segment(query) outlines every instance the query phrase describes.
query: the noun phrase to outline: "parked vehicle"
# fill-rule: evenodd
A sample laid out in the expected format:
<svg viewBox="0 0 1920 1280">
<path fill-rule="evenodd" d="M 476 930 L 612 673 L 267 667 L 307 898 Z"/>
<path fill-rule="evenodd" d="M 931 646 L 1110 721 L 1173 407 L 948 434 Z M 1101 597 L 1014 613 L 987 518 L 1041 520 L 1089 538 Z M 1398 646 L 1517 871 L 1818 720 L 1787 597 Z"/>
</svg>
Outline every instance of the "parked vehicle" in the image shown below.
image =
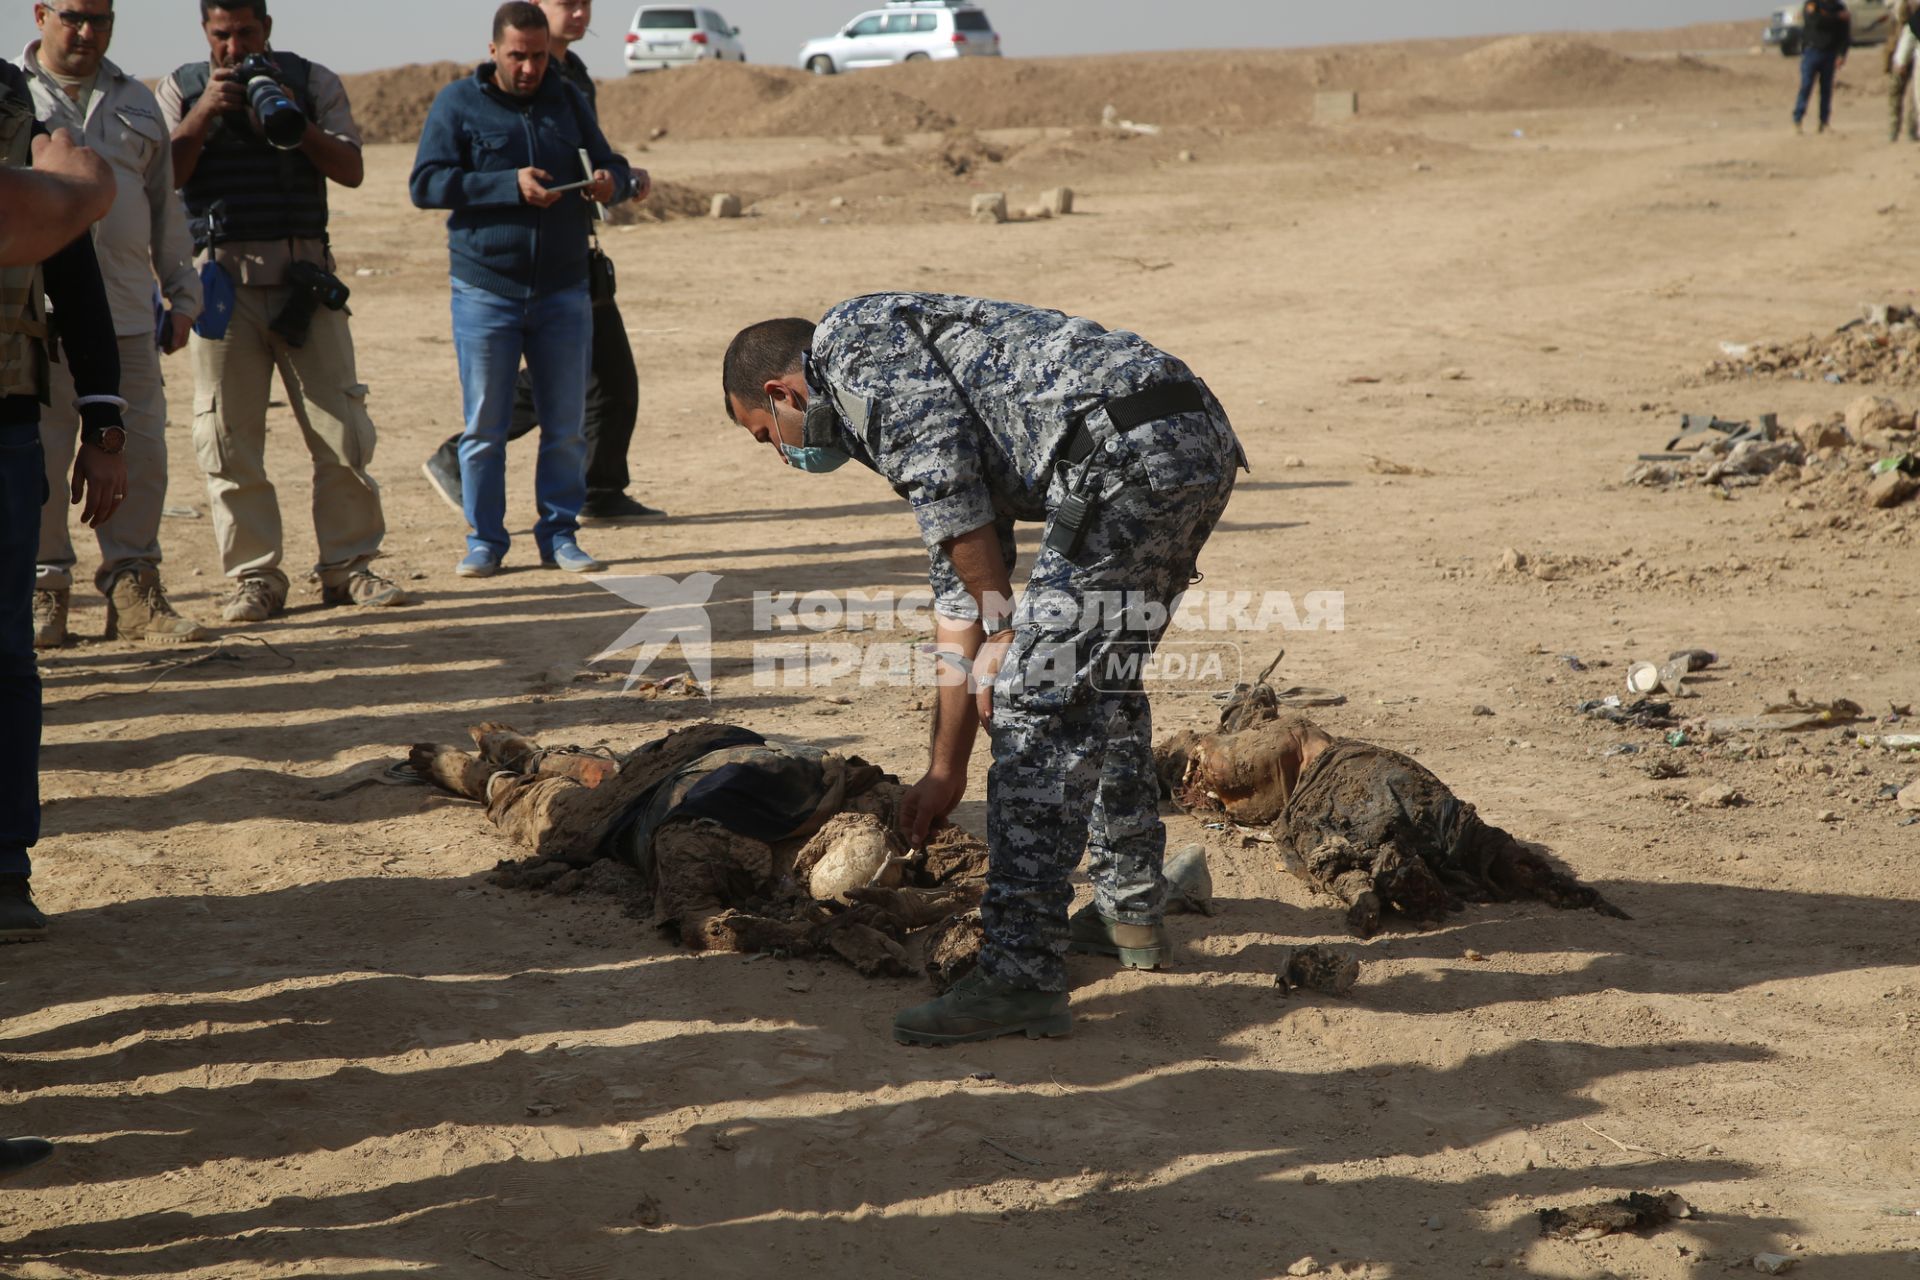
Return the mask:
<svg viewBox="0 0 1920 1280">
<path fill-rule="evenodd" d="M 968 0 L 894 0 L 885 7 L 859 14 L 837 34 L 809 41 L 800 51 L 799 65 L 817 74 L 834 74 L 844 70 L 909 62 L 1001 55 L 1000 41 L 984 11 Z"/>
<path fill-rule="evenodd" d="M 686 66 L 705 60 L 747 61 L 747 55 L 739 40 L 740 31 L 711 9 L 689 6 L 648 5 L 638 9 L 626 38 L 625 59 L 629 73 Z"/>
<path fill-rule="evenodd" d="M 1848 7 L 1852 16 L 1853 42 L 1855 46 L 1881 44 L 1895 35 L 1891 6 L 1886 0 L 1849 0 Z M 1783 55 L 1796 58 L 1803 50 L 1804 20 L 1803 5 L 1797 4 L 1775 10 L 1769 25 L 1763 32 L 1763 43 L 1778 47 Z"/>
</svg>

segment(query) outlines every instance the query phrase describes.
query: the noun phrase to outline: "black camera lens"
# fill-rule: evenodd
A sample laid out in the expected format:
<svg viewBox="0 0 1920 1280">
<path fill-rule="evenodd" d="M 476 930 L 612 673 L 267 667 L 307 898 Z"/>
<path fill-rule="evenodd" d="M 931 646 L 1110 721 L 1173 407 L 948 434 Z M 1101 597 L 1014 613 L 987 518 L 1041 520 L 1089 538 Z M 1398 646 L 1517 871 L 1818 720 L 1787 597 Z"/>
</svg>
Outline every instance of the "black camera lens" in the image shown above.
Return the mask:
<svg viewBox="0 0 1920 1280">
<path fill-rule="evenodd" d="M 306 116 L 290 99 L 275 80 L 265 76 L 252 79 L 247 86 L 249 103 L 271 145 L 282 150 L 295 150 L 304 136 L 307 124 Z"/>
<path fill-rule="evenodd" d="M 234 67 L 234 74 L 244 82 L 249 105 L 270 144 L 280 150 L 294 150 L 304 136 L 307 122 L 306 114 L 293 102 L 277 79 L 278 69 L 265 55 L 255 54 L 245 58 Z"/>
</svg>

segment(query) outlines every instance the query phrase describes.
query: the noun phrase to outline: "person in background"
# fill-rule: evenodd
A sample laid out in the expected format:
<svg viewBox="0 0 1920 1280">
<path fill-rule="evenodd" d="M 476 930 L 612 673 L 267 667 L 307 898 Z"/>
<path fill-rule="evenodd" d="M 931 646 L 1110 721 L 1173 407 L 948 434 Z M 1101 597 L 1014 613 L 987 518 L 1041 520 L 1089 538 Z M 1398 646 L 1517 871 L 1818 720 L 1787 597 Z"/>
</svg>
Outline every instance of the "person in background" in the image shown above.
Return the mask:
<svg viewBox="0 0 1920 1280">
<path fill-rule="evenodd" d="M 1903 123 L 1908 141 L 1920 141 L 1920 101 L 1914 90 L 1916 50 L 1920 48 L 1920 0 L 1896 0 L 1891 12 L 1892 32 L 1886 44 L 1886 71 L 1889 79 L 1888 94 L 1890 118 L 1889 140 L 1896 143 L 1901 139 Z"/>
<path fill-rule="evenodd" d="M 594 206 L 632 198 L 640 184 L 624 159 L 612 151 L 580 92 L 552 67 L 548 14 L 521 0 L 501 6 L 494 18 L 490 60 L 437 95 L 423 130 L 409 187 L 416 207 L 448 210 L 453 332 L 467 424 L 459 448 L 469 551 L 456 568 L 461 576 L 486 577 L 498 572 L 509 547 L 505 516 L 505 460 L 515 382 L 524 355 L 542 430 L 536 476 L 538 519 L 533 533 L 542 566 L 590 573 L 605 567 L 577 544 L 578 517 L 586 495 L 583 423 L 593 320 L 589 288 L 589 239 Z"/>
<path fill-rule="evenodd" d="M 1845 65 L 1852 42 L 1851 14 L 1843 0 L 1805 0 L 1803 11 L 1803 47 L 1800 85 L 1793 114 L 1795 132 L 1804 132 L 1803 123 L 1815 83 L 1819 88 L 1819 131 L 1825 134 L 1829 130 L 1835 75 Z"/>
<path fill-rule="evenodd" d="M 636 500 L 626 492 L 629 485 L 628 453 L 639 410 L 638 376 L 624 320 L 611 292 L 593 296 L 592 350 L 583 431 L 587 449 L 587 495 L 579 515 L 584 525 L 617 524 L 663 517 L 666 513 Z M 592 0 L 538 0 L 549 20 L 552 68 L 582 93 L 597 122 L 597 87 L 584 61 L 571 47 L 586 35 L 592 18 Z M 434 489 L 455 511 L 463 511 L 459 458 L 460 435 L 451 436 L 422 468 Z M 530 371 L 522 369 L 516 388 L 509 442 L 533 432 L 539 426 Z M 639 187 L 633 199 L 646 200 L 649 186 L 644 172 L 635 172 Z"/>
<path fill-rule="evenodd" d="M 201 0 L 200 13 L 211 59 L 181 67 L 160 84 L 157 96 L 172 137 L 172 155 L 206 289 L 203 315 L 190 344 L 196 380 L 194 444 L 206 478 L 223 570 L 234 585 L 222 608 L 227 622 L 258 623 L 283 612 L 288 594 L 279 506 L 263 457 L 272 377 L 277 369 L 314 466 L 312 508 L 320 561 L 313 571 L 324 604 L 381 607 L 407 603 L 401 588 L 371 570 L 386 531 L 379 489 L 369 473 L 377 436 L 366 406 L 368 388 L 358 378 L 344 295 L 328 243 L 328 182 L 356 189 L 365 178 L 360 140 L 341 81 L 331 70 L 291 53 L 268 48 L 274 24 L 264 0 Z M 275 110 L 276 129 L 290 128 L 284 149 L 268 139 L 256 102 L 261 80 L 278 84 L 277 94 L 299 114 Z M 265 59 L 266 73 L 254 77 L 253 59 Z"/>
<path fill-rule="evenodd" d="M 114 30 L 113 0 L 62 0 L 33 6 L 39 34 L 20 57 L 39 119 L 50 128 L 68 128 L 112 166 L 118 191 L 110 213 L 94 228 L 94 241 L 118 336 L 121 397 L 126 400 L 128 500 L 95 532 L 102 560 L 94 581 L 107 599 L 106 637 L 170 644 L 205 640 L 205 631 L 173 610 L 160 584 L 160 527 L 167 486 L 166 405 L 160 357 L 183 349 L 202 299 L 182 210 L 175 195 L 168 134 L 152 92 L 106 57 Z M 76 556 L 64 503 L 48 502 L 42 510 L 34 601 L 35 647 L 45 649 L 64 644 Z M 51 397 L 40 424 L 50 489 L 60 489 L 75 455 L 81 425 L 71 373 L 63 363 L 51 367 Z M 156 318 L 155 278 L 167 304 Z"/>
</svg>

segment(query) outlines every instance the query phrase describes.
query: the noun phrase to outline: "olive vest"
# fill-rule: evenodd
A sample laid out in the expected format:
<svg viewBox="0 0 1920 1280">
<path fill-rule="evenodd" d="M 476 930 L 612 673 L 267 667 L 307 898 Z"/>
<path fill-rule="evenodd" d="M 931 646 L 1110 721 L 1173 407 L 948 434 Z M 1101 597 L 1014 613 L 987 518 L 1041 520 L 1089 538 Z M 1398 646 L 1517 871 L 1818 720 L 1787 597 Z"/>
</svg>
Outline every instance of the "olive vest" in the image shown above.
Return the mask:
<svg viewBox="0 0 1920 1280">
<path fill-rule="evenodd" d="M 181 188 L 196 252 L 220 243 L 326 238 L 328 219 L 326 179 L 302 152 L 277 150 L 249 127 L 222 118 L 210 129 L 192 179 Z M 290 97 L 311 120 L 316 114 L 310 83 L 310 62 L 295 55 L 276 51 L 270 55 L 281 71 L 280 81 Z M 182 94 L 182 113 L 190 112 L 209 85 L 211 74 L 209 63 L 203 62 L 183 66 L 173 74 Z"/>
<path fill-rule="evenodd" d="M 48 385 L 46 340 L 48 335 L 42 274 L 38 264 L 0 269 L 0 397 L 27 395 L 43 398 Z M 29 167 L 35 113 L 29 87 L 17 68 L 0 62 L 0 166 L 21 170 Z"/>
</svg>

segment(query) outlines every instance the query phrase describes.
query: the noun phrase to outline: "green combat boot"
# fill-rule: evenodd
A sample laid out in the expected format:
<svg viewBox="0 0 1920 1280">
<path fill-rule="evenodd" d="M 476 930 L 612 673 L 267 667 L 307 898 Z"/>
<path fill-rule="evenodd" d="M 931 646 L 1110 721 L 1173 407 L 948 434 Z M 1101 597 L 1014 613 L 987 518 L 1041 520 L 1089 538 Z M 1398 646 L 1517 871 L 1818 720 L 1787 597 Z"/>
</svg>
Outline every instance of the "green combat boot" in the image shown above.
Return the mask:
<svg viewBox="0 0 1920 1280">
<path fill-rule="evenodd" d="M 1073 914 L 1069 921 L 1069 952 L 1116 957 L 1125 968 L 1152 970 L 1170 966 L 1171 948 L 1163 925 L 1134 925 L 1110 920 L 1098 913 L 1094 905 L 1090 903 Z"/>
<path fill-rule="evenodd" d="M 940 1046 L 974 1042 L 1023 1032 L 1031 1039 L 1067 1035 L 1071 1029 L 1068 994 L 1011 986 L 975 969 L 940 997 L 897 1014 L 892 1033 L 900 1044 Z"/>
</svg>

